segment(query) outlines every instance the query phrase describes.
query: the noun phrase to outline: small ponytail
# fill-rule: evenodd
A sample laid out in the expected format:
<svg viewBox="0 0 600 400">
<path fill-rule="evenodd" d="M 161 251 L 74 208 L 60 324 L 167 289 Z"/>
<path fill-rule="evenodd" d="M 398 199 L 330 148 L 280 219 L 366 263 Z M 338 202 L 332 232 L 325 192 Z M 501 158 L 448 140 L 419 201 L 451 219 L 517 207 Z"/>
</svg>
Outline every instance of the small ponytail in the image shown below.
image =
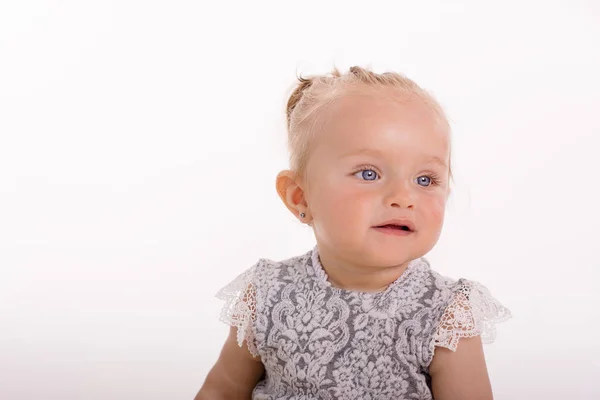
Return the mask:
<svg viewBox="0 0 600 400">
<path fill-rule="evenodd" d="M 287 126 L 290 130 L 291 117 L 292 113 L 296 107 L 298 103 L 302 97 L 304 92 L 311 86 L 313 82 L 312 78 L 307 79 L 300 76 L 296 78 L 298 79 L 299 83 L 293 92 L 288 100 L 286 108 L 286 116 Z"/>
</svg>

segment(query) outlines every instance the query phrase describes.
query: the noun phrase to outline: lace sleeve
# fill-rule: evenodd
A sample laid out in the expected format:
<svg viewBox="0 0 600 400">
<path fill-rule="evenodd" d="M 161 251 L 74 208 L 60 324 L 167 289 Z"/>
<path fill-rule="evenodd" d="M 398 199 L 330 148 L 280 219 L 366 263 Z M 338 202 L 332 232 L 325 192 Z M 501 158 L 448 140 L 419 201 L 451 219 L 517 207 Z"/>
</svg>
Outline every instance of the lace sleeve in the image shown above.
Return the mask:
<svg viewBox="0 0 600 400">
<path fill-rule="evenodd" d="M 216 297 L 226 302 L 221 311 L 220 320 L 229 325 L 237 328 L 237 342 L 240 347 L 246 341 L 248 349 L 253 356 L 259 356 L 254 338 L 253 329 L 252 325 L 256 318 L 256 290 L 254 280 L 256 265 L 243 273 L 236 278 L 217 293 Z"/>
<path fill-rule="evenodd" d="M 491 343 L 495 340 L 496 332 L 495 325 L 512 317 L 510 311 L 492 297 L 487 288 L 476 282 L 464 280 L 455 294 L 453 300 L 444 311 L 433 338 L 432 346 L 445 347 L 455 352 L 459 341 L 463 337 L 481 336 L 483 343 Z"/>
</svg>

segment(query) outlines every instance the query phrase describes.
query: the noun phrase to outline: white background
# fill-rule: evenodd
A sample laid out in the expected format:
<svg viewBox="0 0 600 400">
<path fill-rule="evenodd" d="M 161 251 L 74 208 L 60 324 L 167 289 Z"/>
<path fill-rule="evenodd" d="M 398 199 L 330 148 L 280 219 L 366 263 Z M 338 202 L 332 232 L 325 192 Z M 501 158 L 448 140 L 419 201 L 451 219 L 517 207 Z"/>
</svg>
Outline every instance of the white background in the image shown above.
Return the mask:
<svg viewBox="0 0 600 400">
<path fill-rule="evenodd" d="M 600 353 L 599 163 L 600 135 L 600 3 L 593 1 L 317 1 L 229 2 L 173 1 L 3 1 L 0 5 L 0 399 L 192 399 L 218 355 L 228 328 L 218 321 L 221 303 L 213 297 L 217 290 L 261 257 L 280 259 L 306 252 L 315 243 L 310 230 L 296 221 L 282 205 L 273 187 L 276 173 L 287 166 L 284 108 L 296 77 L 356 65 L 403 72 L 436 95 L 452 119 L 456 181 L 442 238 L 428 257 L 434 268 L 445 275 L 480 280 L 515 314 L 512 320 L 499 326 L 497 342 L 485 348 L 496 399 L 599 399 Z"/>
</svg>

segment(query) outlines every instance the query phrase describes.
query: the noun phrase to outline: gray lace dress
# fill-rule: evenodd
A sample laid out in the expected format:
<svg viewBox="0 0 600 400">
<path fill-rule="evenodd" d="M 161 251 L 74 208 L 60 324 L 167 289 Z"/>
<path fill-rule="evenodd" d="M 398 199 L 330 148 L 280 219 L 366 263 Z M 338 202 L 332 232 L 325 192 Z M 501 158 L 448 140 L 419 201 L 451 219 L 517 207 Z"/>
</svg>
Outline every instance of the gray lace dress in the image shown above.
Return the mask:
<svg viewBox="0 0 600 400">
<path fill-rule="evenodd" d="M 216 296 L 226 301 L 221 316 L 221 321 L 238 328 L 238 344 L 247 346 L 252 355 L 260 356 L 265 368 L 265 375 L 253 390 L 253 399 L 266 400 L 352 399 L 371 400 L 432 399 L 428 369 L 433 357 L 435 345 L 455 351 L 460 338 L 480 335 L 484 343 L 493 342 L 495 335 L 495 324 L 510 318 L 510 312 L 491 296 L 484 286 L 466 279 L 452 280 L 432 271 L 425 257 L 412 261 L 405 272 L 382 292 L 366 293 L 335 288 L 330 284 L 315 248 L 305 254 L 279 262 L 261 259 L 220 291 Z"/>
</svg>

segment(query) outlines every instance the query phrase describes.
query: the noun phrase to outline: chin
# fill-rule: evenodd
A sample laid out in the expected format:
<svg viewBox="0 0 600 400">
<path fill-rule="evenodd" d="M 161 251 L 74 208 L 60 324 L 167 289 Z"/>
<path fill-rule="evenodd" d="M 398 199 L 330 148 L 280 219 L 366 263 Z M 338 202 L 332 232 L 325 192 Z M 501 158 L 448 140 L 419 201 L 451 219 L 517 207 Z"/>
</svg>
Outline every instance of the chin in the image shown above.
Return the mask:
<svg viewBox="0 0 600 400">
<path fill-rule="evenodd" d="M 375 246 L 370 249 L 365 251 L 363 257 L 365 257 L 365 264 L 380 267 L 390 267 L 399 265 L 410 261 L 421 256 L 412 249 L 402 249 L 397 247 L 393 248 L 387 248 L 387 246 Z"/>
<path fill-rule="evenodd" d="M 385 259 L 389 265 L 395 265 L 420 258 L 427 254 L 434 246 L 436 242 L 422 241 L 414 241 L 405 245 L 401 245 L 390 243 L 380 244 L 380 246 L 375 246 L 375 248 L 380 247 L 374 253 L 379 253 L 378 257 L 383 260 Z"/>
<path fill-rule="evenodd" d="M 389 267 L 396 266 L 407 263 L 418 257 L 412 254 L 393 254 L 386 257 L 381 257 L 381 267 Z"/>
</svg>

